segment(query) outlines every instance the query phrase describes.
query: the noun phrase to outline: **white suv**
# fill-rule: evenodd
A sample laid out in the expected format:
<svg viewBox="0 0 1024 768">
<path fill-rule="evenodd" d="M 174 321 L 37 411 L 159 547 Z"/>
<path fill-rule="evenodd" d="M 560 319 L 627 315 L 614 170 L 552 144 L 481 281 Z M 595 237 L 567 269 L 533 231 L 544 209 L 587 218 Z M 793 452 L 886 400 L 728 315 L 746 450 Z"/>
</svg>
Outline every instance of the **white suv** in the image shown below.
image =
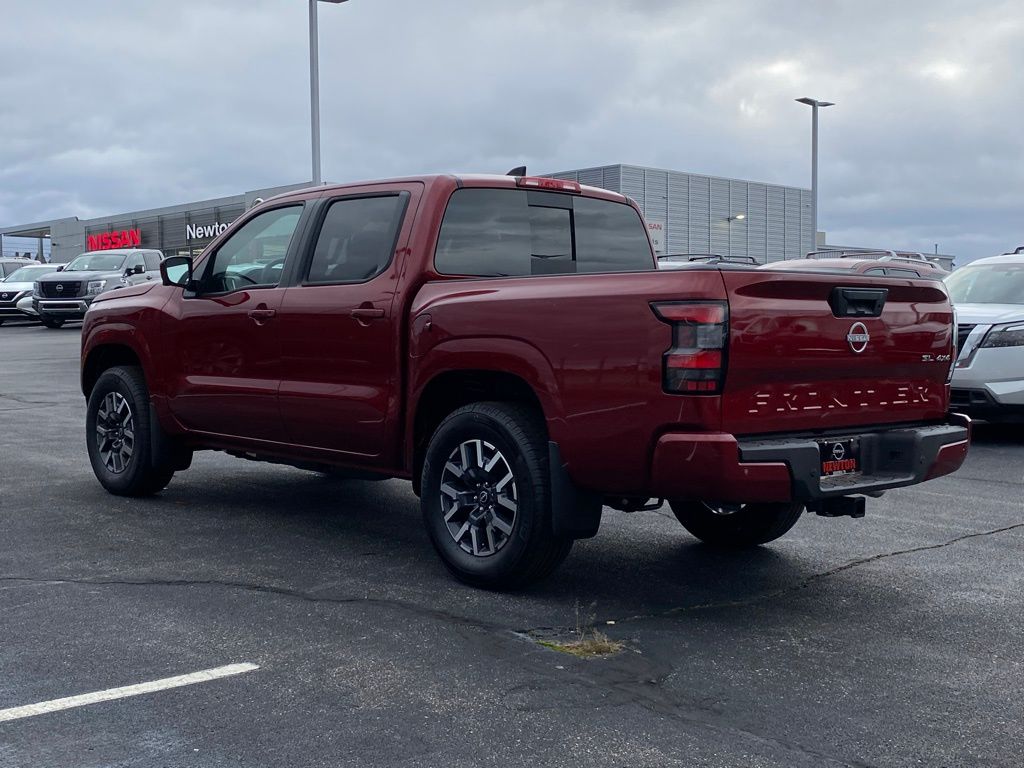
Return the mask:
<svg viewBox="0 0 1024 768">
<path fill-rule="evenodd" d="M 952 378 L 952 409 L 985 420 L 1024 420 L 1024 246 L 1014 253 L 977 260 L 950 274 L 945 280 L 958 320 L 958 356 Z"/>
</svg>

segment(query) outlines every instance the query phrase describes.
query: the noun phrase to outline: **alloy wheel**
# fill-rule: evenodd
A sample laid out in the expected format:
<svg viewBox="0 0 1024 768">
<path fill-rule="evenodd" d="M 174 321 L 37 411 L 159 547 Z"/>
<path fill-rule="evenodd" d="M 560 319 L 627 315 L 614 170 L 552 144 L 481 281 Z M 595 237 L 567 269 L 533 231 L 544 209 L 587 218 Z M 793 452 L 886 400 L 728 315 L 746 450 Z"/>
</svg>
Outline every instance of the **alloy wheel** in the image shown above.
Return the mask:
<svg viewBox="0 0 1024 768">
<path fill-rule="evenodd" d="M 132 410 L 126 398 L 118 392 L 112 391 L 105 395 L 98 410 L 96 420 L 96 441 L 100 457 L 107 470 L 115 474 L 119 474 L 125 471 L 134 452 L 135 444 L 134 423 Z"/>
<path fill-rule="evenodd" d="M 508 543 L 513 532 L 518 512 L 518 491 L 513 471 L 506 457 L 491 443 L 478 439 L 464 441 L 452 451 L 443 469 L 440 488 L 440 500 L 446 526 L 455 543 L 466 553 L 479 557 L 493 556 Z"/>
</svg>

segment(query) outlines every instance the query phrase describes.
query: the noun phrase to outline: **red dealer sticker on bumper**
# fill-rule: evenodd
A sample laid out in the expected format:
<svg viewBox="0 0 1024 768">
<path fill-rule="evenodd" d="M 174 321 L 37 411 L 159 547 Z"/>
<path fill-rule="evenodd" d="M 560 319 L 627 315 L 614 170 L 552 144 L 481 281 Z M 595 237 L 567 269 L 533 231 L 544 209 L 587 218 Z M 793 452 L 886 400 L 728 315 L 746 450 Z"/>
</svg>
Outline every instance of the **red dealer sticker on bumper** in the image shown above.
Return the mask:
<svg viewBox="0 0 1024 768">
<path fill-rule="evenodd" d="M 860 442 L 856 437 L 847 439 L 825 440 L 818 442 L 821 459 L 821 477 L 829 477 L 839 475 L 853 474 L 861 471 L 860 460 Z"/>
</svg>

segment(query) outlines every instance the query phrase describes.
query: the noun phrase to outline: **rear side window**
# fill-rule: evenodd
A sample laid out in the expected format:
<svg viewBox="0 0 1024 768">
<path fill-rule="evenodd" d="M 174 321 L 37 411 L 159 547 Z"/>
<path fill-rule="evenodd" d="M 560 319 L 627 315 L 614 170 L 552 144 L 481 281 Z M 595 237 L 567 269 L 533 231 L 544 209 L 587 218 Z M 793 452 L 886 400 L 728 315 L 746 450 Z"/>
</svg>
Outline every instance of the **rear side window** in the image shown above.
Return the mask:
<svg viewBox="0 0 1024 768">
<path fill-rule="evenodd" d="M 603 200 L 553 193 L 522 190 L 469 188 L 457 190 L 450 199 L 441 228 L 435 258 L 435 268 L 442 274 L 482 276 L 519 276 L 592 272 L 647 271 L 655 268 L 644 225 L 636 211 L 628 205 Z"/>
<path fill-rule="evenodd" d="M 576 246 L 579 272 L 606 272 L 651 270 L 655 268 L 645 226 L 637 213 L 631 206 L 590 198 L 577 198 L 574 202 L 574 213 L 576 224 Z"/>
<path fill-rule="evenodd" d="M 408 194 L 338 200 L 330 204 L 318 237 L 306 283 L 311 284 L 362 282 L 380 274 L 390 262 Z"/>
<path fill-rule="evenodd" d="M 159 254 L 155 252 L 145 252 L 144 257 L 146 269 L 148 271 L 159 271 L 160 258 Z"/>
</svg>

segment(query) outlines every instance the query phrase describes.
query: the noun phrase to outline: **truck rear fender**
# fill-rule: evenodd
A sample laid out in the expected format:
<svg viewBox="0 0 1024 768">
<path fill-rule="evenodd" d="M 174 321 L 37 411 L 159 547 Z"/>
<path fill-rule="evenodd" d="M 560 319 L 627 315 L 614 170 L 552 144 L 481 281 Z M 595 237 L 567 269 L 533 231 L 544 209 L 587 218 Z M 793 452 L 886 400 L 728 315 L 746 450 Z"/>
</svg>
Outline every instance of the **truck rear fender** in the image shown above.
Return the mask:
<svg viewBox="0 0 1024 768">
<path fill-rule="evenodd" d="M 446 415 L 462 405 L 485 400 L 509 400 L 530 402 L 540 410 L 546 422 L 550 439 L 557 441 L 560 430 L 564 427 L 564 416 L 553 370 L 543 353 L 528 343 L 518 339 L 487 337 L 450 339 L 435 345 L 423 358 L 414 358 L 410 381 L 409 410 L 407 414 L 405 455 L 407 466 L 413 468 L 413 477 L 417 476 L 417 454 Z"/>
<path fill-rule="evenodd" d="M 602 506 L 600 495 L 579 489 L 572 481 L 558 445 L 558 436 L 566 423 L 552 368 L 542 353 L 534 347 L 520 340 L 488 337 L 455 339 L 438 344 L 423 358 L 416 361 L 420 367 L 415 371 L 406 432 L 406 466 L 411 468 L 414 489 L 418 494 L 423 459 L 430 437 L 444 418 L 457 408 L 473 402 L 488 401 L 506 401 L 525 402 L 536 408 L 545 420 L 549 439 L 548 449 L 551 475 L 552 526 L 554 534 L 571 538 L 586 538 L 595 535 L 599 526 Z"/>
</svg>

